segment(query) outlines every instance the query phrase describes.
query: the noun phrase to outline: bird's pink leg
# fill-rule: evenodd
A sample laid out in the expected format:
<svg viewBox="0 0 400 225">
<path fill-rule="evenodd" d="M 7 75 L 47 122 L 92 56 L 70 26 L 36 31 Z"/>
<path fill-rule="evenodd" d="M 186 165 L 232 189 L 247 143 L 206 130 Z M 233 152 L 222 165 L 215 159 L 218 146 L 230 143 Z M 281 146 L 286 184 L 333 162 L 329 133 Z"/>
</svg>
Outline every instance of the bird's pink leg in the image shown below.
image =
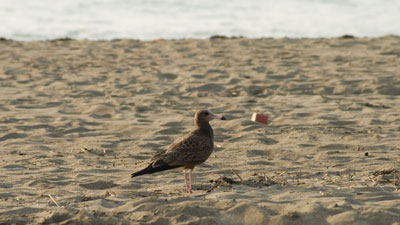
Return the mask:
<svg viewBox="0 0 400 225">
<path fill-rule="evenodd" d="M 189 189 L 188 185 L 187 180 L 186 170 L 184 170 L 184 176 L 186 187 L 186 191 L 188 194 L 188 189 Z"/>
<path fill-rule="evenodd" d="M 192 171 L 193 171 L 191 168 L 190 172 L 190 176 L 189 177 L 190 181 L 189 188 L 189 193 L 192 193 Z"/>
</svg>

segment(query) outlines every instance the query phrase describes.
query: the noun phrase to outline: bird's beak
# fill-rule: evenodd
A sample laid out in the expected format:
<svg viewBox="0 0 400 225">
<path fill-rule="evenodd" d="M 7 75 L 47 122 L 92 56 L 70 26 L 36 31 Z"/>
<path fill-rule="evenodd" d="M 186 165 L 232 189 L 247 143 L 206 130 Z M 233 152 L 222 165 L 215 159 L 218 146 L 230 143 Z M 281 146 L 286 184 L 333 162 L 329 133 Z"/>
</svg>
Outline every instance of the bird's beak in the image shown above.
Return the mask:
<svg viewBox="0 0 400 225">
<path fill-rule="evenodd" d="M 225 120 L 227 119 L 223 116 L 218 115 L 211 113 L 211 115 L 213 119 Z"/>
</svg>

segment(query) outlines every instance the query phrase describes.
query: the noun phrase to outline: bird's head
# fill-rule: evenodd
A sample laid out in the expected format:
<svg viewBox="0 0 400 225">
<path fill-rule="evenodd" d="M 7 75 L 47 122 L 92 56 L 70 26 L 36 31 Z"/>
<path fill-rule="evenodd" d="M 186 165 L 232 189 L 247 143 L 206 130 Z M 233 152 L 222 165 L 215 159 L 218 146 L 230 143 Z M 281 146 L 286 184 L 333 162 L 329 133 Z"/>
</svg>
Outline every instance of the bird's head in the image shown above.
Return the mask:
<svg viewBox="0 0 400 225">
<path fill-rule="evenodd" d="M 223 116 L 217 115 L 207 110 L 201 110 L 197 112 L 196 111 L 195 117 L 195 121 L 196 123 L 201 122 L 203 121 L 208 122 L 214 119 L 225 120 L 227 119 Z"/>
</svg>

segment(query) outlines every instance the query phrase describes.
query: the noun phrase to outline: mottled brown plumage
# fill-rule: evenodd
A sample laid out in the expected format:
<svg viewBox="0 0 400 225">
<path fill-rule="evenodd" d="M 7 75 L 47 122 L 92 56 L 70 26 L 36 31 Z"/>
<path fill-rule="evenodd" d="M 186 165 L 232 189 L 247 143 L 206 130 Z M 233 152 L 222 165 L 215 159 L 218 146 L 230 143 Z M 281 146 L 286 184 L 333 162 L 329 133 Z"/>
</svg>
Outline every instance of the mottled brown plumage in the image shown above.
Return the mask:
<svg viewBox="0 0 400 225">
<path fill-rule="evenodd" d="M 146 168 L 132 174 L 132 177 L 148 174 L 181 167 L 185 169 L 185 180 L 187 188 L 187 192 L 191 192 L 192 171 L 196 165 L 198 165 L 206 161 L 213 151 L 213 130 L 208 121 L 215 119 L 226 120 L 223 116 L 216 115 L 206 110 L 200 110 L 195 115 L 194 121 L 195 129 L 186 135 L 172 143 L 166 150 L 155 155 L 151 158 L 150 163 Z M 188 186 L 186 176 L 186 169 L 190 169 L 190 186 Z"/>
</svg>

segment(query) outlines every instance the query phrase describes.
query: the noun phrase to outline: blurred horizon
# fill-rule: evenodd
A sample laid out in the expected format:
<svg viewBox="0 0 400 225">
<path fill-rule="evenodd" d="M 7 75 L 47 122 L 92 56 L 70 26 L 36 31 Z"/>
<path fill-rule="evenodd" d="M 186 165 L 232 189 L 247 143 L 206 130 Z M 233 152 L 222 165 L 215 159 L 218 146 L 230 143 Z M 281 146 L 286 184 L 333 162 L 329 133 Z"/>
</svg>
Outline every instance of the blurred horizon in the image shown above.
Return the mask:
<svg viewBox="0 0 400 225">
<path fill-rule="evenodd" d="M 138 0 L 134 1 L 126 0 L 62 0 L 58 1 L 42 0 L 1 0 L 0 5 L 0 17 L 4 18 L 0 30 L 0 37 L 18 40 L 43 40 L 64 38 L 98 40 L 106 40 L 127 38 L 144 40 L 165 39 L 196 38 L 206 38 L 216 35 L 229 36 L 242 36 L 250 38 L 270 37 L 281 38 L 279 37 L 300 38 L 337 37 L 345 35 L 351 35 L 359 37 L 374 37 L 390 35 L 400 35 L 400 14 L 400 1 L 392 0 L 383 1 L 375 0 L 284 0 L 277 2 L 270 0 L 264 0 L 243 1 L 237 0 L 229 1 L 195 0 L 191 1 L 175 0 Z"/>
</svg>

